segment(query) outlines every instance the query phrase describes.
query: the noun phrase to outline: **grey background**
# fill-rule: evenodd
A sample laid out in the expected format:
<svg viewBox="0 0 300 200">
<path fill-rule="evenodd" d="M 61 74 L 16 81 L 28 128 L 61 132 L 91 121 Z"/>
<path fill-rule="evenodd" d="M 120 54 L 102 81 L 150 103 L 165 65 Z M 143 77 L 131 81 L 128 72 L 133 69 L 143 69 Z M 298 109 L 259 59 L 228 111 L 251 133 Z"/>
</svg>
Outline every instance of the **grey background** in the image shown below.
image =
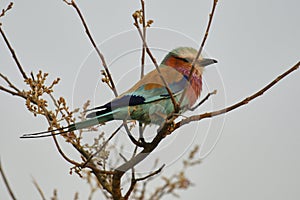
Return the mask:
<svg viewBox="0 0 300 200">
<path fill-rule="evenodd" d="M 164 142 L 156 155 L 161 155 L 161 163 L 169 164 L 163 174 L 169 174 L 181 168 L 180 158 L 195 144 L 200 144 L 203 136 L 195 138 L 195 134 L 203 135 L 202 128 L 212 134 L 214 140 L 217 133 L 222 133 L 221 138 L 211 154 L 205 158 L 203 163 L 186 173 L 196 185 L 189 190 L 180 193 L 182 199 L 299 199 L 300 164 L 299 159 L 300 142 L 299 129 L 299 88 L 300 82 L 298 70 L 264 95 L 248 105 L 218 118 L 212 123 L 208 120 L 197 124 L 198 131 L 191 125 Z M 205 77 L 207 85 L 206 90 L 217 89 L 221 92 L 207 106 L 208 110 L 228 105 L 240 100 L 256 91 L 294 64 L 299 60 L 300 31 L 299 24 L 299 12 L 300 2 L 295 0 L 281 1 L 245 1 L 229 0 L 219 2 L 210 34 L 206 46 L 206 53 L 219 61 L 218 65 L 207 69 Z M 30 0 L 32 1 L 16 1 L 14 8 L 5 18 L 1 19 L 4 28 L 23 65 L 27 72 L 42 70 L 50 73 L 49 80 L 60 76 L 62 80 L 56 91 L 56 95 L 65 97 L 72 108 L 80 107 L 88 98 L 95 104 L 101 104 L 112 98 L 112 94 L 108 92 L 99 94 L 99 64 L 89 54 L 93 50 L 73 9 L 67 6 L 61 1 Z M 19 140 L 20 133 L 43 130 L 47 127 L 46 121 L 41 117 L 34 118 L 31 113 L 27 112 L 23 101 L 1 92 L 1 120 L 0 159 L 18 199 L 41 199 L 31 181 L 31 176 L 35 177 L 44 191 L 47 197 L 51 197 L 54 187 L 58 189 L 60 199 L 71 199 L 77 190 L 81 199 L 86 199 L 89 189 L 85 183 L 75 175 L 68 175 L 70 166 L 58 154 L 51 139 L 33 140 Z M 178 31 L 197 42 L 201 40 L 211 6 L 211 1 L 159 1 L 147 1 L 147 16 L 155 21 L 153 26 Z M 98 45 L 114 35 L 133 28 L 131 15 L 139 6 L 139 1 L 106 1 L 88 2 L 78 1 Z M 112 62 L 121 53 L 139 47 L 140 41 L 135 31 L 130 35 L 103 44 L 103 52 L 112 65 L 112 71 L 120 87 L 119 92 L 123 91 L 138 79 L 138 71 L 136 70 L 135 77 L 128 79 L 128 71 L 136 69 L 140 60 L 139 54 L 130 54 L 122 57 L 121 62 Z M 23 83 L 9 52 L 1 39 L 0 46 L 1 72 L 9 77 L 20 87 Z M 183 45 L 198 47 L 196 43 L 183 39 L 171 41 L 167 31 L 162 31 L 164 36 L 149 33 L 149 45 L 157 48 L 170 49 Z M 0 180 L 0 199 L 9 199 L 8 193 Z M 75 153 L 67 145 L 63 145 L 64 150 L 71 156 Z M 157 61 L 163 59 L 164 52 L 156 51 Z M 4 8 L 10 1 L 0 1 L 0 7 Z M 187 137 L 187 132 L 194 132 Z M 172 151 L 173 157 L 168 160 Z M 187 138 L 184 142 L 180 137 Z M 219 82 L 215 87 L 214 82 Z"/>
</svg>

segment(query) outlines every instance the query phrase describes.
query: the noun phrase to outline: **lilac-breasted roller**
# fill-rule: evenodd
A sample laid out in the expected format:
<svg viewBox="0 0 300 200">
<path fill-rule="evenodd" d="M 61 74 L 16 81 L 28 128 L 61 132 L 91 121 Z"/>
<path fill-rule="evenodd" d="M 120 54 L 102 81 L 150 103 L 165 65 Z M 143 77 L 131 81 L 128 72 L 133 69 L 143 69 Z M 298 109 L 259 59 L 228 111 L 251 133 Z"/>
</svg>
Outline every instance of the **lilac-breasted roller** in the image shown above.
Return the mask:
<svg viewBox="0 0 300 200">
<path fill-rule="evenodd" d="M 101 106 L 88 110 L 90 113 L 86 116 L 88 119 L 84 121 L 75 123 L 59 129 L 30 134 L 24 134 L 22 138 L 41 137 L 45 137 L 54 134 L 60 134 L 77 130 L 104 123 L 113 120 L 136 120 L 145 124 L 155 124 L 162 125 L 164 121 L 174 112 L 174 106 L 164 83 L 161 78 L 157 69 L 155 69 L 148 73 L 131 88 L 111 101 Z M 188 78 L 192 67 L 192 63 L 196 56 L 198 50 L 188 47 L 180 47 L 173 50 L 167 54 L 159 66 L 159 71 L 164 78 L 175 100 L 179 102 L 183 93 L 184 95 L 180 107 L 180 113 L 184 113 L 187 109 L 192 107 L 200 96 L 202 88 L 202 75 L 204 67 L 217 62 L 216 60 L 207 58 L 200 57 L 195 63 L 193 73 L 189 81 Z"/>
</svg>

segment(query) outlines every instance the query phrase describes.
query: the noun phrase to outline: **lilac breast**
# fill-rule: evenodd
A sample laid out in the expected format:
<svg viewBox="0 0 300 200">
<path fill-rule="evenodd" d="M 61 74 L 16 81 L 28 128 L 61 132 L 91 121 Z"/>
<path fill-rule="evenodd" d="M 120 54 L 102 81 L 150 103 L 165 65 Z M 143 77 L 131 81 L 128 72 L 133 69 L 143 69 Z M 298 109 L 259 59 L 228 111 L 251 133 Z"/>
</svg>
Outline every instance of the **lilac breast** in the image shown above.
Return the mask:
<svg viewBox="0 0 300 200">
<path fill-rule="evenodd" d="M 191 106 L 196 102 L 200 95 L 202 88 L 202 79 L 201 72 L 195 68 L 193 72 L 192 76 L 187 87 L 187 89 L 186 96 L 189 102 L 189 106 Z M 188 79 L 190 72 L 191 68 L 181 67 L 176 67 L 176 70 L 183 74 Z"/>
</svg>

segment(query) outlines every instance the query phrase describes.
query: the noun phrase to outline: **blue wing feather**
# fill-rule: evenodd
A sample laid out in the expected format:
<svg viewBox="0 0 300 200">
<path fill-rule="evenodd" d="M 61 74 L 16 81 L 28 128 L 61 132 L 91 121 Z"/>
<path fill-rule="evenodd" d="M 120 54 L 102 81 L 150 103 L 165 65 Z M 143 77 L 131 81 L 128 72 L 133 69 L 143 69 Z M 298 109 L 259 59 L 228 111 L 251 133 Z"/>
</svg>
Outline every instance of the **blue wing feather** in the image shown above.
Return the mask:
<svg viewBox="0 0 300 200">
<path fill-rule="evenodd" d="M 91 118 L 97 116 L 103 115 L 108 113 L 115 109 L 127 106 L 132 106 L 144 104 L 153 102 L 168 98 L 170 97 L 169 94 L 164 85 L 161 85 L 161 87 L 156 87 L 152 89 L 145 90 L 145 88 L 149 84 L 146 84 L 141 86 L 134 91 L 125 93 L 118 97 L 114 99 L 110 102 L 104 105 L 94 108 L 88 111 L 97 110 L 99 110 L 98 111 L 91 113 L 87 115 L 87 118 Z M 181 93 L 186 85 L 187 81 L 187 77 L 183 76 L 179 81 L 169 84 L 169 87 L 172 92 L 173 96 Z M 151 84 L 153 83 L 148 83 Z"/>
</svg>

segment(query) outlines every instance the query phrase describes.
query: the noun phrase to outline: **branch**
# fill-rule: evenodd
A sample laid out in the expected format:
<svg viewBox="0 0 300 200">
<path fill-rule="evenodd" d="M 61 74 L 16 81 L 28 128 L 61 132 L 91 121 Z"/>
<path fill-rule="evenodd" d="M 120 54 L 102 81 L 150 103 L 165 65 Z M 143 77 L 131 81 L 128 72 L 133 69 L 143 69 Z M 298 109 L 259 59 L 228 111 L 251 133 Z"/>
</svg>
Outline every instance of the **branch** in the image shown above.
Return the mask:
<svg viewBox="0 0 300 200">
<path fill-rule="evenodd" d="M 214 90 L 214 91 L 207 94 L 204 99 L 201 100 L 198 104 L 191 108 L 188 108 L 188 110 L 193 111 L 203 104 L 204 102 L 208 100 L 211 95 L 215 95 L 217 92 L 217 90 Z"/>
<path fill-rule="evenodd" d="M 2 86 L 0 86 L 0 90 L 1 90 L 10 94 L 14 96 L 21 96 L 19 94 Z"/>
<path fill-rule="evenodd" d="M 26 100 L 30 99 L 29 100 L 29 101 L 37 105 L 39 105 L 38 103 L 38 99 L 34 99 L 20 91 L 19 89 L 10 82 L 8 78 L 1 73 L 0 72 L 0 77 L 6 81 L 9 86 L 9 87 L 13 88 L 16 92 L 13 91 L 3 87 L 4 86 L 0 86 L 0 90 L 4 91 L 11 94 L 11 95 L 15 95 L 23 98 Z M 23 69 L 23 68 L 18 59 L 5 34 L 0 25 L 0 28 L 1 34 L 5 41 L 17 65 L 20 72 L 25 80 L 29 80 Z M 57 148 L 59 152 L 65 160 L 75 165 L 78 165 L 78 163 L 70 159 L 64 154 L 59 145 L 57 139 L 53 136 L 54 141 Z M 40 105 L 41 108 L 44 112 L 48 122 L 51 127 L 51 118 L 50 114 L 45 105 Z M 56 103 L 55 101 L 54 99 L 54 103 Z M 31 80 L 34 80 L 34 76 L 33 79 Z M 50 96 L 52 97 L 51 93 Z"/>
<path fill-rule="evenodd" d="M 68 0 L 63 0 L 66 4 L 71 6 L 74 7 L 81 20 L 82 23 L 85 29 L 85 31 L 89 39 L 96 51 L 101 61 L 107 75 L 109 79 L 111 86 L 111 88 L 115 96 L 118 96 L 118 94 L 113 80 L 110 72 L 106 63 L 105 59 L 103 55 L 100 51 L 95 42 L 90 32 L 87 24 L 79 8 L 75 2 L 75 0 L 71 0 L 71 2 L 66 1 Z"/>
<path fill-rule="evenodd" d="M 10 44 L 10 43 L 3 30 L 2 31 L 2 27 L 0 23 L 0 31 L 3 38 L 5 42 L 11 53 L 14 60 L 18 67 L 18 68 L 24 79 L 28 79 L 28 78 L 24 70 L 23 69 L 23 68 L 18 59 L 14 50 Z"/>
<path fill-rule="evenodd" d="M 66 1 L 68 0 L 63 0 L 64 2 L 73 7 L 74 7 L 81 20 L 82 23 L 85 29 L 85 31 L 89 39 L 96 51 L 101 61 L 106 73 L 105 74 L 108 78 L 111 85 L 110 89 L 111 88 L 115 96 L 117 97 L 118 95 L 115 85 L 110 72 L 106 63 L 105 59 L 103 55 L 100 51 L 95 42 L 90 32 L 87 24 L 79 8 L 75 2 L 75 0 L 71 0 L 71 2 Z M 125 120 L 123 124 L 129 136 L 132 136 L 128 128 L 126 122 L 125 124 Z M 83 164 L 84 167 L 93 156 L 94 158 L 94 155 L 87 157 L 87 161 Z M 133 141 L 135 141 L 136 140 L 132 137 L 129 138 Z M 139 142 L 135 143 L 138 144 L 138 143 Z M 101 183 L 101 180 L 100 181 Z"/>
<path fill-rule="evenodd" d="M 139 178 L 136 179 L 137 183 L 139 181 L 141 181 L 145 180 L 155 175 L 160 173 L 165 166 L 165 164 L 163 164 L 160 168 L 151 173 L 146 176 Z"/>
<path fill-rule="evenodd" d="M 175 99 L 172 92 L 169 87 L 168 84 L 162 75 L 158 64 L 157 64 L 156 60 L 152 54 L 149 48 L 141 30 L 138 21 L 138 16 L 135 12 L 133 15 L 134 20 L 134 24 L 137 29 L 139 34 L 141 38 L 145 49 L 151 60 L 155 66 L 162 81 L 171 99 L 174 106 L 174 110 L 177 112 L 179 108 L 178 105 L 178 104 Z"/>
<path fill-rule="evenodd" d="M 5 185 L 10 195 L 13 200 L 16 200 L 16 198 L 9 184 L 4 172 L 2 168 L 1 161 L 0 159 L 0 172 L 3 179 Z"/>
<path fill-rule="evenodd" d="M 35 179 L 32 177 L 34 186 L 35 186 L 38 191 L 40 195 L 42 200 L 46 200 L 45 196 L 42 190 Z"/>
<path fill-rule="evenodd" d="M 195 69 L 195 64 L 201 54 L 208 36 L 212 21 L 215 11 L 218 1 L 219 0 L 214 0 L 211 12 L 209 15 L 209 18 L 205 33 L 203 38 L 199 49 L 192 63 L 192 67 L 189 74 L 187 83 L 189 82 Z M 186 86 L 184 91 L 179 101 L 179 106 L 180 106 L 187 91 L 187 87 Z"/>
<path fill-rule="evenodd" d="M 63 151 L 62 150 L 57 140 L 56 135 L 52 134 L 53 139 L 56 147 L 58 151 L 65 160 L 70 163 L 76 166 L 79 166 L 80 164 L 73 160 L 67 157 Z M 59 111 L 62 115 L 62 116 L 64 115 L 62 111 L 59 107 L 59 106 L 56 101 L 52 94 L 50 93 L 49 95 L 55 106 Z M 74 144 L 72 142 L 73 147 L 78 150 L 78 147 Z M 49 125 L 51 126 L 51 121 L 48 120 Z M 65 119 L 69 125 L 69 122 L 70 124 L 69 120 Z"/>
<path fill-rule="evenodd" d="M 147 179 L 156 175 L 160 173 L 165 166 L 165 164 L 163 164 L 160 168 L 154 171 L 146 176 L 139 178 L 135 179 L 134 176 L 131 182 L 130 188 L 128 190 L 125 196 L 124 195 L 124 199 L 128 199 L 135 186 L 137 182 L 146 180 Z"/>
<path fill-rule="evenodd" d="M 145 8 L 145 4 L 144 0 L 140 0 L 142 9 L 142 17 L 143 33 L 143 37 L 145 41 L 146 39 L 146 21 Z M 141 73 L 140 78 L 142 79 L 144 75 L 145 59 L 145 55 L 146 49 L 144 43 L 143 43 L 142 47 L 141 64 Z"/>
<path fill-rule="evenodd" d="M 0 72 L 0 77 L 4 79 L 7 83 L 9 86 L 9 87 L 13 88 L 16 92 L 20 93 L 20 90 L 10 82 L 8 78 L 1 73 Z"/>
<path fill-rule="evenodd" d="M 205 118 L 209 118 L 226 113 L 231 111 L 235 109 L 245 105 L 249 103 L 249 102 L 262 95 L 268 90 L 280 81 L 285 77 L 294 71 L 298 69 L 300 65 L 300 60 L 299 62 L 279 76 L 263 88 L 257 92 L 241 101 L 235 104 L 220 110 L 192 116 L 182 120 L 174 125 L 176 130 L 178 128 L 193 121 L 199 121 Z"/>
<path fill-rule="evenodd" d="M 115 172 L 112 179 L 112 189 L 113 198 L 115 199 L 119 199 L 122 197 L 121 190 L 121 179 L 124 174 L 129 170 L 145 159 L 159 144 L 165 136 L 170 134 L 174 131 L 172 122 L 165 122 L 163 126 L 158 132 L 154 139 L 144 147 L 142 151 L 140 151 L 137 155 L 133 157 L 129 160 L 115 169 Z"/>
<path fill-rule="evenodd" d="M 10 90 L 1 86 L 0 85 L 0 90 L 2 90 L 11 94 L 19 96 L 33 103 L 33 104 L 39 105 L 42 110 L 51 128 L 52 125 L 53 127 L 50 111 L 47 110 L 46 106 L 41 106 L 38 104 L 39 100 L 39 99 L 30 96 L 21 92 L 22 93 L 17 93 Z M 114 85 L 108 70 L 106 66 L 107 66 L 103 57 L 92 38 L 87 26 L 80 12 L 80 11 L 74 1 L 71 2 L 71 3 L 77 11 L 86 29 L 86 31 L 91 41 L 102 61 L 104 66 L 106 69 L 107 73 L 110 78 L 111 83 L 114 89 Z M 11 52 L 12 56 L 16 63 L 22 75 L 25 80 L 29 80 L 22 67 L 17 57 L 6 36 L 0 25 L 0 28 L 1 34 L 5 41 L 7 46 Z M 105 179 L 101 174 L 97 173 L 97 166 L 93 165 L 87 166 L 92 169 L 97 178 L 103 187 L 104 188 L 109 192 L 111 191 L 109 185 Z M 60 154 L 65 160 L 78 167 L 80 164 L 68 158 L 61 149 L 57 140 L 55 136 L 53 136 L 54 141 L 57 149 Z M 73 147 L 86 159 L 88 160 L 90 156 L 82 147 L 72 143 Z M 10 85 L 12 85 L 4 76 L 0 76 Z M 115 88 L 113 91 L 114 91 L 115 95 L 117 95 Z M 31 79 L 35 82 L 33 77 L 33 79 Z M 56 103 L 54 99 L 54 104 Z M 68 119 L 67 122 L 69 123 Z"/>
<path fill-rule="evenodd" d="M 0 90 L 4 91 L 13 95 L 15 95 L 23 98 L 27 100 L 28 99 L 33 103 L 37 105 L 38 105 L 37 100 L 31 98 L 27 95 L 23 94 L 20 90 L 11 83 L 7 77 L 0 73 L 0 77 L 4 79 L 8 84 L 13 89 L 18 92 L 15 92 L 10 90 L 1 86 L 0 85 Z M 14 50 L 10 44 L 1 26 L 0 27 L 0 31 L 3 38 L 12 55 L 13 58 L 18 67 L 19 70 L 22 75 L 24 80 L 28 80 L 28 78 L 23 68 L 16 55 Z M 53 137 L 55 142 L 55 144 L 59 152 L 62 156 L 64 158 L 69 162 L 75 165 L 79 165 L 76 162 L 68 158 L 63 152 L 59 146 L 59 145 L 55 137 Z M 51 117 L 49 111 L 47 110 L 45 106 L 41 106 L 41 108 L 44 112 L 48 122 L 51 127 Z"/>
<path fill-rule="evenodd" d="M 131 184 L 127 192 L 126 191 L 126 196 L 125 194 L 124 199 L 128 199 L 134 188 L 137 182 L 135 176 L 135 169 L 136 168 L 132 167 L 131 172 Z M 138 147 L 139 146 L 135 146 L 133 153 L 131 158 L 132 158 L 136 155 Z M 126 157 L 125 160 L 127 163 Z"/>
<path fill-rule="evenodd" d="M 0 72 L 0 77 L 7 83 L 9 87 L 14 89 L 16 91 L 13 91 L 4 87 L 0 85 L 0 90 L 1 90 L 10 94 L 14 96 L 18 96 L 26 100 L 27 99 L 25 95 L 13 84 L 12 83 L 8 78 L 1 73 Z"/>
<path fill-rule="evenodd" d="M 298 63 L 281 75 L 279 76 L 273 81 L 262 89 L 253 95 L 238 103 L 226 108 L 216 111 L 208 113 L 205 113 L 201 115 L 197 115 L 186 118 L 175 124 L 172 123 L 172 121 L 167 121 L 164 125 L 159 131 L 153 140 L 145 146 L 143 150 L 134 157 L 129 160 L 117 168 L 116 168 L 113 176 L 112 187 L 113 191 L 112 191 L 114 199 L 118 199 L 122 197 L 120 181 L 123 175 L 130 169 L 135 166 L 142 161 L 155 149 L 165 136 L 169 135 L 178 128 L 185 124 L 187 124 L 192 121 L 198 121 L 204 118 L 207 118 L 222 114 L 230 111 L 248 103 L 250 101 L 261 95 L 290 73 L 299 68 L 300 62 Z"/>
<path fill-rule="evenodd" d="M 5 16 L 6 13 L 11 9 L 12 9 L 13 5 L 13 2 L 10 2 L 8 6 L 6 7 L 8 8 L 2 9 L 1 15 L 0 13 L 0 18 L 4 16 Z M 0 25 L 1 27 L 1 22 Z"/>
</svg>

